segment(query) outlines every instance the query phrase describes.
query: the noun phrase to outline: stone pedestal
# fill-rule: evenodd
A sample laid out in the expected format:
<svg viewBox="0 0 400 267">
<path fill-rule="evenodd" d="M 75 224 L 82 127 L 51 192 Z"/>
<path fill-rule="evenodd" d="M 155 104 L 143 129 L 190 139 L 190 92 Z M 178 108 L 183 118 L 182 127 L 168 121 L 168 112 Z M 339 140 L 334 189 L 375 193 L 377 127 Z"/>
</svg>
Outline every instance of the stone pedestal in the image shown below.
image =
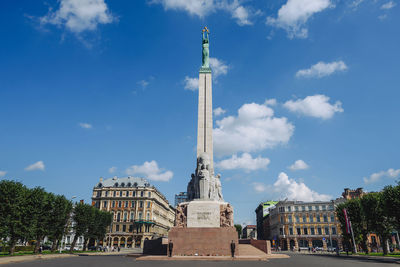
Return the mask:
<svg viewBox="0 0 400 267">
<path fill-rule="evenodd" d="M 192 227 L 220 227 L 220 208 L 221 204 L 227 204 L 223 202 L 209 201 L 190 201 L 187 206 L 187 227 L 191 228 Z"/>
<path fill-rule="evenodd" d="M 170 230 L 168 238 L 173 244 L 172 256 L 196 256 L 194 255 L 203 256 L 231 256 L 231 242 L 234 241 L 236 246 L 235 255 L 238 255 L 238 237 L 236 229 L 233 227 L 217 227 L 213 228 L 209 227 L 205 228 L 194 227 L 188 228 L 174 227 Z"/>
</svg>

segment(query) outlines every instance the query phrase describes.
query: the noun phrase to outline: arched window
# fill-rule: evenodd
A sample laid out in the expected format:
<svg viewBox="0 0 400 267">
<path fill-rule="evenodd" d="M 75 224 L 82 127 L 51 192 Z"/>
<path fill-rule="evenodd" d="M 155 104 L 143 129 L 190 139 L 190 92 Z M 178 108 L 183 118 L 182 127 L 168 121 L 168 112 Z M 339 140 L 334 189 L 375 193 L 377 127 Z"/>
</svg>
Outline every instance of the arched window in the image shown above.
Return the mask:
<svg viewBox="0 0 400 267">
<path fill-rule="evenodd" d="M 150 212 L 147 212 L 146 216 L 146 220 L 149 221 L 150 219 Z"/>
<path fill-rule="evenodd" d="M 118 187 L 118 183 L 117 181 L 114 185 L 114 187 Z"/>
<path fill-rule="evenodd" d="M 130 215 L 130 220 L 131 222 L 134 221 L 134 212 L 131 212 Z"/>
</svg>

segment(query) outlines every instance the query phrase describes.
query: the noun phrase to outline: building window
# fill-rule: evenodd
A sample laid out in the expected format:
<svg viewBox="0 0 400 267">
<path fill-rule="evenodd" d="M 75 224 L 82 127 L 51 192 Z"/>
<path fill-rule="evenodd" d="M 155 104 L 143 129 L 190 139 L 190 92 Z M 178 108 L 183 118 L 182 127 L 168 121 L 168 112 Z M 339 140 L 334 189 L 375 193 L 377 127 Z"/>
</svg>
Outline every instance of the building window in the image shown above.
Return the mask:
<svg viewBox="0 0 400 267">
<path fill-rule="evenodd" d="M 305 211 L 306 210 L 305 206 L 302 206 L 302 211 Z"/>
<path fill-rule="evenodd" d="M 317 215 L 316 219 L 317 217 L 317 222 L 320 222 L 320 215 L 318 213 Z"/>
<path fill-rule="evenodd" d="M 146 220 L 149 221 L 150 219 L 150 212 L 147 212 L 146 216 Z"/>
<path fill-rule="evenodd" d="M 113 197 L 116 197 L 116 191 L 113 191 Z"/>
<path fill-rule="evenodd" d="M 125 232 L 126 232 L 126 225 L 123 225 L 122 227 L 122 231 Z"/>
<path fill-rule="evenodd" d="M 115 201 L 112 201 L 112 208 L 116 207 L 115 206 Z"/>
<path fill-rule="evenodd" d="M 142 220 L 142 212 L 139 212 L 138 216 L 139 214 L 139 220 Z"/>
<path fill-rule="evenodd" d="M 313 222 L 313 215 L 309 215 L 309 222 Z"/>
<path fill-rule="evenodd" d="M 103 204 L 103 208 L 107 208 L 107 201 L 104 201 Z"/>
<path fill-rule="evenodd" d="M 291 212 L 291 206 L 288 206 L 287 208 L 288 212 Z"/>
<path fill-rule="evenodd" d="M 130 221 L 132 222 L 134 219 L 134 212 L 131 212 L 130 215 Z"/>
<path fill-rule="evenodd" d="M 124 196 L 123 195 L 123 191 L 120 191 L 119 194 L 120 197 Z"/>
<path fill-rule="evenodd" d="M 298 215 L 296 215 L 296 222 L 299 223 L 300 221 L 300 219 Z"/>
<path fill-rule="evenodd" d="M 292 235 L 293 235 L 293 228 L 289 228 L 289 234 Z"/>
<path fill-rule="evenodd" d="M 308 206 L 308 210 L 311 211 L 312 211 L 312 206 Z"/>
<path fill-rule="evenodd" d="M 120 220 L 120 212 L 118 212 L 117 215 L 117 222 L 121 221 Z"/>
<path fill-rule="evenodd" d="M 107 197 L 109 192 L 107 191 L 105 191 L 105 197 Z"/>
<path fill-rule="evenodd" d="M 136 191 L 133 191 L 132 194 L 133 197 L 137 196 L 136 195 Z"/>
<path fill-rule="evenodd" d="M 311 235 L 315 235 L 315 229 L 313 227 L 309 230 L 311 230 Z"/>
<path fill-rule="evenodd" d="M 124 222 L 128 221 L 127 220 L 127 212 L 124 212 Z"/>
<path fill-rule="evenodd" d="M 315 206 L 317 212 L 318 210 L 319 212 L 319 206 Z"/>
<path fill-rule="evenodd" d="M 116 232 L 120 231 L 119 230 L 119 225 L 116 225 Z"/>
<path fill-rule="evenodd" d="M 328 222 L 328 218 L 326 214 L 324 214 L 323 217 L 324 222 Z"/>
<path fill-rule="evenodd" d="M 298 206 L 295 206 L 295 211 L 298 211 Z"/>
<path fill-rule="evenodd" d="M 301 235 L 301 229 L 299 228 L 297 228 L 297 235 Z"/>
<path fill-rule="evenodd" d="M 150 207 L 151 204 L 149 200 L 147 203 L 147 208 L 151 208 Z"/>
<path fill-rule="evenodd" d="M 322 208 L 323 211 L 326 211 L 326 205 L 323 205 Z"/>
<path fill-rule="evenodd" d="M 303 215 L 303 222 L 306 222 L 306 215 Z"/>
<path fill-rule="evenodd" d="M 292 215 L 289 215 L 288 218 L 289 223 L 292 223 Z"/>
<path fill-rule="evenodd" d="M 336 235 L 336 228 L 334 227 L 332 227 L 332 234 L 335 235 Z"/>
<path fill-rule="evenodd" d="M 66 243 L 69 244 L 70 244 L 70 236 L 67 236 L 67 240 Z"/>
<path fill-rule="evenodd" d="M 148 195 L 149 199 L 151 196 L 151 192 L 149 190 Z"/>
<path fill-rule="evenodd" d="M 133 224 L 129 225 L 129 232 L 133 232 L 133 225 L 131 225 Z"/>
<path fill-rule="evenodd" d="M 144 195 L 144 191 L 141 191 L 140 196 L 143 197 Z"/>
<path fill-rule="evenodd" d="M 322 231 L 321 227 L 318 227 L 318 235 L 322 235 Z"/>
<path fill-rule="evenodd" d="M 334 206 L 333 205 L 329 205 L 329 210 L 333 211 L 334 210 Z"/>
<path fill-rule="evenodd" d="M 325 227 L 325 235 L 329 235 L 329 228 L 327 227 Z"/>
<path fill-rule="evenodd" d="M 308 235 L 308 229 L 306 228 L 303 229 L 304 235 Z"/>
<path fill-rule="evenodd" d="M 125 201 L 125 208 L 128 208 L 128 201 Z"/>
<path fill-rule="evenodd" d="M 97 197 L 100 197 L 101 195 L 101 191 L 97 191 Z"/>
<path fill-rule="evenodd" d="M 82 239 L 84 238 L 80 237 L 79 236 L 79 240 L 78 243 L 82 243 L 84 241 Z"/>
<path fill-rule="evenodd" d="M 131 208 L 134 208 L 135 206 L 135 201 L 131 201 Z"/>
<path fill-rule="evenodd" d="M 333 222 L 335 221 L 334 215 L 332 214 L 331 213 L 330 221 Z"/>
<path fill-rule="evenodd" d="M 280 235 L 281 235 L 285 234 L 283 232 L 283 228 L 280 228 Z"/>
<path fill-rule="evenodd" d="M 122 201 L 118 201 L 118 207 L 121 208 L 122 206 Z"/>
<path fill-rule="evenodd" d="M 139 204 L 139 208 L 143 208 L 143 201 L 140 201 Z"/>
</svg>

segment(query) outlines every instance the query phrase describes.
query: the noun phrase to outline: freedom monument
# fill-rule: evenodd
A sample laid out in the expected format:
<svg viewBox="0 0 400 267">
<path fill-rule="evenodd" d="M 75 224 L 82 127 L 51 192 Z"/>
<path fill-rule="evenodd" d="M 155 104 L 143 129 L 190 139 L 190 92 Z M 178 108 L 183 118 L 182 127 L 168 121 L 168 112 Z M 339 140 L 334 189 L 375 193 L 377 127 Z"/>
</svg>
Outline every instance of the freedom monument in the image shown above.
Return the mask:
<svg viewBox="0 0 400 267">
<path fill-rule="evenodd" d="M 231 247 L 235 247 L 237 255 L 238 240 L 238 236 L 233 224 L 233 207 L 228 203 L 223 200 L 220 174 L 215 175 L 213 165 L 213 142 L 212 133 L 213 129 L 212 112 L 212 73 L 209 63 L 209 31 L 206 26 L 202 31 L 202 65 L 199 72 L 198 124 L 197 139 L 197 166 L 195 171 L 192 175 L 187 187 L 188 202 L 180 203 L 176 211 L 175 226 L 170 230 L 168 238 L 173 245 L 172 255 L 185 255 L 214 256 L 231 255 Z"/>
</svg>

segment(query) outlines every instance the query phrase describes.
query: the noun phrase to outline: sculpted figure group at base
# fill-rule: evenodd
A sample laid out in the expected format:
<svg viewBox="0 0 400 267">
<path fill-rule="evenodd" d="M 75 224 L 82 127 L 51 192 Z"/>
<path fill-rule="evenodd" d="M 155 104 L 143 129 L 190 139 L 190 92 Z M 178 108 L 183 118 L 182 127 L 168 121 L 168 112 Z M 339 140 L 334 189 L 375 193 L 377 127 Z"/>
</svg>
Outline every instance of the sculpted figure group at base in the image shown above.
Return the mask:
<svg viewBox="0 0 400 267">
<path fill-rule="evenodd" d="M 187 205 L 178 205 L 176 209 L 175 226 L 178 227 L 186 227 L 187 223 Z"/>
<path fill-rule="evenodd" d="M 210 156 L 206 153 L 201 153 L 197 160 L 197 164 L 196 173 L 191 175 L 192 178 L 189 183 L 187 188 L 188 200 L 199 199 L 221 201 L 223 201 L 222 188 L 219 174 L 214 176 L 213 170 L 210 170 Z"/>
<path fill-rule="evenodd" d="M 220 215 L 220 226 L 223 227 L 230 227 L 234 226 L 233 221 L 233 209 L 231 205 L 230 204 L 226 204 L 228 205 L 221 206 Z"/>
</svg>

